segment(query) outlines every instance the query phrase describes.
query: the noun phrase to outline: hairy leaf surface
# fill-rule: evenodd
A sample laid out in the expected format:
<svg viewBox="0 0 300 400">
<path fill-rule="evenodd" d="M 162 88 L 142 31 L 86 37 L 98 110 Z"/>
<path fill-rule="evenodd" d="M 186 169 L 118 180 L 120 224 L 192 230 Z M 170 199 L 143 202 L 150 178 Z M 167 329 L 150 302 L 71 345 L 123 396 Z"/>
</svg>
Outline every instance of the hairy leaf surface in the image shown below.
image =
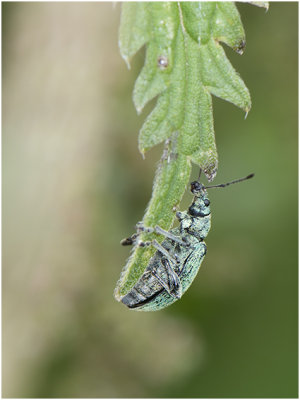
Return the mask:
<svg viewBox="0 0 300 400">
<path fill-rule="evenodd" d="M 152 197 L 143 220 L 144 225 L 153 227 L 157 224 L 168 231 L 174 220 L 174 206 L 178 205 L 183 195 L 190 176 L 191 162 L 197 164 L 204 172 L 209 181 L 213 180 L 217 173 L 218 161 L 213 122 L 212 95 L 232 103 L 247 113 L 251 107 L 250 93 L 244 83 L 227 58 L 221 42 L 227 45 L 241 55 L 245 46 L 245 35 L 239 14 L 233 2 L 124 2 L 122 8 L 119 43 L 122 56 L 129 67 L 131 58 L 142 46 L 146 45 L 146 55 L 145 64 L 136 81 L 132 98 L 139 114 L 148 102 L 157 97 L 156 105 L 145 121 L 139 133 L 139 149 L 142 154 L 154 146 L 169 139 L 155 179 Z M 135 247 L 124 269 L 115 293 L 117 298 L 125 294 L 142 274 L 155 250 L 150 246 L 146 248 Z M 141 240 L 151 240 L 154 235 L 141 235 Z M 164 237 L 155 237 L 160 243 Z M 263 1 L 260 6 L 267 7 Z"/>
</svg>

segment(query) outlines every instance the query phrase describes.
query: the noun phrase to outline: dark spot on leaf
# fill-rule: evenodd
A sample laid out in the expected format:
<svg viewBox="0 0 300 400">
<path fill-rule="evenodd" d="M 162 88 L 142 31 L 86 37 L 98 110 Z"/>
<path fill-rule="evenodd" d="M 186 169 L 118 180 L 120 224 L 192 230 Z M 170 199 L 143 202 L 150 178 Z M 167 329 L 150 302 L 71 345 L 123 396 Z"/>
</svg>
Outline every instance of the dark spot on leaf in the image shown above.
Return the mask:
<svg viewBox="0 0 300 400">
<path fill-rule="evenodd" d="M 245 40 L 241 40 L 237 47 L 234 48 L 235 51 L 239 54 L 243 54 L 246 44 Z"/>
<path fill-rule="evenodd" d="M 159 56 L 157 62 L 158 67 L 161 69 L 166 69 L 168 66 L 169 65 L 167 57 L 163 56 Z"/>
</svg>

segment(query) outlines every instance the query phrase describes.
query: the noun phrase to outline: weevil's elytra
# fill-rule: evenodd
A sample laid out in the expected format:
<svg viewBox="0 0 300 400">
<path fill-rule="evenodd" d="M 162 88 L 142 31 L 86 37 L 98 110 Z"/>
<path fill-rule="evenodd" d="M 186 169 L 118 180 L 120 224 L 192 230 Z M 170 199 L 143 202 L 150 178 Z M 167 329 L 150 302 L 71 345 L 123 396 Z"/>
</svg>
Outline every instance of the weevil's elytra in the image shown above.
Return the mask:
<svg viewBox="0 0 300 400">
<path fill-rule="evenodd" d="M 211 224 L 211 216 L 210 203 L 206 189 L 214 187 L 223 187 L 252 178 L 255 174 L 251 174 L 246 177 L 225 184 L 210 186 L 206 187 L 197 181 L 191 182 L 191 191 L 194 195 L 193 202 L 187 211 L 177 212 L 176 216 L 180 223 L 178 227 L 173 229 L 168 232 L 157 226 L 155 228 L 149 227 L 145 227 L 141 224 L 137 224 L 137 233 L 133 234 L 130 238 L 125 239 L 121 242 L 124 246 L 138 242 L 138 237 L 141 232 L 153 232 L 165 236 L 165 240 L 160 244 L 155 240 L 151 242 L 139 243 L 141 245 L 153 245 L 157 250 L 143 274 L 127 294 L 121 298 L 121 302 L 131 309 L 142 311 L 156 311 L 164 308 L 170 305 L 179 299 L 185 293 L 192 283 L 198 272 L 207 250 L 204 240 L 209 232 Z"/>
<path fill-rule="evenodd" d="M 158 249 L 150 261 L 148 266 L 142 276 L 134 286 L 121 300 L 126 306 L 132 309 L 147 311 L 153 311 L 161 309 L 169 305 L 178 300 L 191 284 L 197 274 L 206 252 L 206 246 L 203 240 L 208 234 L 210 227 L 210 204 L 204 186 L 198 182 L 192 182 L 191 186 L 191 190 L 195 197 L 191 206 L 188 212 L 176 212 L 177 219 L 180 221 L 180 226 L 167 233 L 159 228 L 155 231 L 160 233 L 164 232 L 166 238 L 161 245 L 165 254 Z M 140 226 L 141 231 L 148 229 Z"/>
</svg>

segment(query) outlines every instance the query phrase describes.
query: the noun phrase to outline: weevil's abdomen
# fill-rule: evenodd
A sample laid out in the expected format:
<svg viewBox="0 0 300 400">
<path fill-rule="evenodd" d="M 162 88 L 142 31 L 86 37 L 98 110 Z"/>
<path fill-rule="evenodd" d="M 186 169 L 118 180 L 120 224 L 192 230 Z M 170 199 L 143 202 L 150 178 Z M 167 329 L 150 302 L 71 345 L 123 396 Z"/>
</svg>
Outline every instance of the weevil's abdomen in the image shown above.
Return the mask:
<svg viewBox="0 0 300 400">
<path fill-rule="evenodd" d="M 134 309 L 138 311 L 156 311 L 164 308 L 174 303 L 177 299 L 169 294 L 159 283 L 155 277 L 151 273 L 149 264 L 149 266 L 141 278 L 131 290 L 121 300 L 125 305 L 131 309 Z M 182 285 L 182 295 L 189 288 L 198 272 L 202 262 L 206 253 L 206 246 L 204 242 L 198 242 L 192 249 L 186 250 L 185 260 L 181 266 L 181 270 L 177 271 Z M 153 265 L 157 257 L 161 257 L 158 251 L 149 263 Z"/>
<path fill-rule="evenodd" d="M 124 304 L 130 308 L 134 308 L 139 307 L 143 304 L 148 302 L 160 292 L 163 290 L 163 287 L 155 276 L 153 276 L 152 271 L 155 269 L 159 276 L 166 281 L 167 280 L 166 271 L 163 265 L 162 258 L 163 257 L 161 253 L 157 251 L 150 261 L 148 266 L 144 273 L 138 281 L 130 291 L 121 300 Z M 163 248 L 168 248 L 170 251 L 171 245 L 170 240 L 165 240 L 162 244 Z"/>
<path fill-rule="evenodd" d="M 121 300 L 123 304 L 130 308 L 134 308 L 138 307 L 146 302 L 159 292 L 163 290 L 162 286 L 161 286 L 157 280 L 151 273 L 148 269 L 147 269 L 140 279 L 130 291 L 130 292 L 125 295 Z"/>
</svg>

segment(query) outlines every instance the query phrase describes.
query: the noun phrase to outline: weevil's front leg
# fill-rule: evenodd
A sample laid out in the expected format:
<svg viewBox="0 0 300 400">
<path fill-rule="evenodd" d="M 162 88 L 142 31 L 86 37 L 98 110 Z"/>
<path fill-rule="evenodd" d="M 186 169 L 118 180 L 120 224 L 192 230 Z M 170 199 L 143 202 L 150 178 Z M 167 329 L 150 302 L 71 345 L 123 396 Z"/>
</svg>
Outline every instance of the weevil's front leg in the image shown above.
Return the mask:
<svg viewBox="0 0 300 400">
<path fill-rule="evenodd" d="M 135 233 L 131 236 L 122 240 L 120 243 L 124 246 L 128 245 L 132 245 L 136 243 L 137 241 L 138 236 L 142 233 L 155 233 L 160 234 L 171 240 L 184 246 L 188 246 L 188 243 L 187 243 L 183 240 L 169 232 L 163 229 L 159 226 L 155 226 L 154 228 L 150 227 L 145 227 L 142 222 L 138 222 L 136 226 L 137 232 Z M 142 245 L 142 242 L 139 244 Z"/>
<path fill-rule="evenodd" d="M 155 226 L 154 228 L 149 227 L 145 227 L 142 225 L 138 225 L 137 228 L 139 230 L 148 233 L 155 233 L 160 234 L 171 240 L 184 246 L 187 246 L 188 244 L 177 236 L 172 234 L 172 233 L 167 231 L 163 229 L 159 226 Z"/>
</svg>

